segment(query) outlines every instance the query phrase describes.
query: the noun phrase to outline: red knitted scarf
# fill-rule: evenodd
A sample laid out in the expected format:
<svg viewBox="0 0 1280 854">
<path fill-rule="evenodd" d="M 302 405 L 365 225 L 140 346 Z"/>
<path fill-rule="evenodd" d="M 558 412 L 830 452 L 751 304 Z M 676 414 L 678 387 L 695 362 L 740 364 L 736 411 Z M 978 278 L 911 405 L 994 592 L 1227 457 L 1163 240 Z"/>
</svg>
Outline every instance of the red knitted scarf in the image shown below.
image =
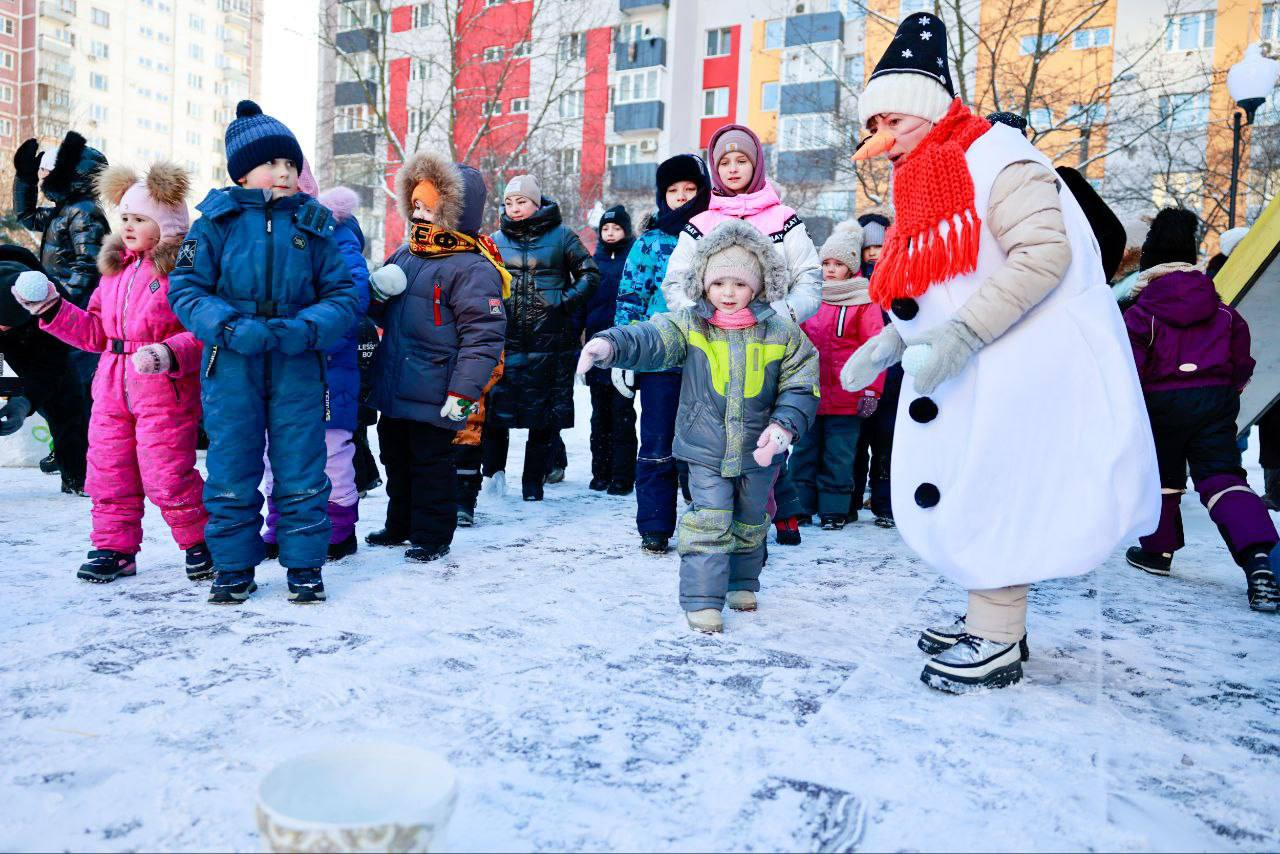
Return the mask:
<svg viewBox="0 0 1280 854">
<path fill-rule="evenodd" d="M 990 123 L 974 114 L 956 98 L 948 112 L 911 153 L 894 165 L 893 192 L 897 215 L 871 279 L 870 294 L 873 300 L 888 309 L 894 299 L 919 296 L 933 284 L 975 271 L 979 252 L 981 221 L 975 208 L 975 188 L 964 156 L 969 146 L 991 128 Z"/>
</svg>

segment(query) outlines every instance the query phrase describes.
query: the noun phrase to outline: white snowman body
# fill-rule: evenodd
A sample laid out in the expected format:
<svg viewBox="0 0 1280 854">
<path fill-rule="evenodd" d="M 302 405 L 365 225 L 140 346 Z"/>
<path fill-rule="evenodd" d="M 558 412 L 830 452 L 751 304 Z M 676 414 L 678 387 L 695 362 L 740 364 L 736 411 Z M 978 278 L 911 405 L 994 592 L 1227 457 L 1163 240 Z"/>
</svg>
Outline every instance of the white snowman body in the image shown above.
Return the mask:
<svg viewBox="0 0 1280 854">
<path fill-rule="evenodd" d="M 891 475 L 894 516 L 905 542 L 932 567 L 965 589 L 990 589 L 1086 573 L 1107 558 L 1118 545 L 1155 530 L 1161 505 L 1158 469 L 1147 413 L 1123 320 L 1105 280 L 1097 245 L 1085 215 L 1068 189 L 1060 184 L 1059 194 L 1073 259 L 1060 285 L 996 341 L 979 350 L 962 371 L 926 397 L 915 391 L 912 376 L 905 377 L 896 421 Z M 921 297 L 894 302 L 892 321 L 907 345 L 920 343 L 925 332 L 949 320 L 984 281 L 1005 263 L 1005 254 L 984 221 L 996 175 L 1013 162 L 1034 161 L 1052 170 L 1051 163 L 1014 129 L 998 124 L 971 145 L 966 157 L 975 188 L 975 209 L 984 216 L 977 271 L 930 286 Z"/>
</svg>

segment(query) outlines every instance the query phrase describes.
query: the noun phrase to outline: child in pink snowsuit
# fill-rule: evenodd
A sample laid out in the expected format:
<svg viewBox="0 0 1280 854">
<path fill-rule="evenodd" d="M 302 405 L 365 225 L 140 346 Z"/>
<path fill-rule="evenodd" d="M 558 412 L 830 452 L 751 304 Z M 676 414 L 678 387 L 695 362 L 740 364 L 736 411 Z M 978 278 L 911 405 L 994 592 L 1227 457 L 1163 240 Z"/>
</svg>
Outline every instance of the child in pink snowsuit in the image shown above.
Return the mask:
<svg viewBox="0 0 1280 854">
<path fill-rule="evenodd" d="M 40 327 L 69 344 L 85 351 L 101 353 L 93 384 L 86 489 L 92 499 L 92 550 L 77 576 L 101 584 L 136 574 L 136 555 L 141 545 L 144 496 L 158 506 L 180 548 L 185 549 L 187 576 L 193 580 L 212 577 L 212 559 L 203 539 L 207 517 L 202 501 L 203 480 L 195 467 L 197 435 L 201 412 L 199 378 L 201 344 L 179 324 L 167 301 L 168 279 L 189 224 L 185 198 L 190 183 L 186 172 L 171 163 L 156 163 L 143 180 L 128 168 L 114 167 L 99 175 L 98 192 L 116 205 L 123 219 L 123 231 L 107 239 L 97 259 L 103 277 L 85 310 L 62 298 L 40 272 L 23 273 L 13 290 L 18 301 L 41 319 Z"/>
</svg>

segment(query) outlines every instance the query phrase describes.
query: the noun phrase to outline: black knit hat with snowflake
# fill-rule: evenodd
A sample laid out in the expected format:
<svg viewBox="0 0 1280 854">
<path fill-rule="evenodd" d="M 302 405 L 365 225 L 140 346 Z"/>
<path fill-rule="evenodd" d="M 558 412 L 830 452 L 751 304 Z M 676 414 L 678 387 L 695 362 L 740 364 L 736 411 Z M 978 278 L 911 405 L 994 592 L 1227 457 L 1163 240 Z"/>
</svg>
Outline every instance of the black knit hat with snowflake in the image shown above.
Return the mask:
<svg viewBox="0 0 1280 854">
<path fill-rule="evenodd" d="M 859 120 L 864 126 L 872 116 L 887 113 L 898 113 L 920 117 L 932 122 L 940 120 L 947 112 L 956 95 L 947 59 L 947 39 L 945 26 L 941 19 L 932 14 L 922 12 L 910 15 L 901 22 L 893 39 L 873 71 L 859 99 Z"/>
</svg>

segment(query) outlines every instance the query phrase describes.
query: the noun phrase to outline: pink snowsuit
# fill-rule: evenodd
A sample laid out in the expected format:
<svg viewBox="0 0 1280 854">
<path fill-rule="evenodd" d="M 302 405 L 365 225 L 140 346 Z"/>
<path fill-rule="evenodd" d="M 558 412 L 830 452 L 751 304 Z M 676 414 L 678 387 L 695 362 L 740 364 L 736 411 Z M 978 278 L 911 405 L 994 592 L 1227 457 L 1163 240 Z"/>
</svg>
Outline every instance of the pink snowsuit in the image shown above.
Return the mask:
<svg viewBox="0 0 1280 854">
<path fill-rule="evenodd" d="M 821 394 L 818 415 L 857 415 L 861 401 L 868 397 L 880 398 L 883 393 L 886 376 L 882 371 L 868 388 L 852 392 L 846 391 L 840 383 L 840 371 L 848 360 L 860 346 L 883 330 L 884 324 L 880 307 L 874 303 L 844 306 L 823 302 L 819 312 L 800 326 L 819 352 L 819 378 Z"/>
<path fill-rule="evenodd" d="M 178 244 L 161 242 L 148 257 L 139 257 L 128 251 L 119 237 L 112 235 L 105 244 L 97 260 L 103 277 L 84 310 L 62 299 L 53 320 L 41 320 L 41 327 L 70 345 L 86 351 L 102 353 L 93 382 L 86 489 L 92 499 L 92 546 L 134 555 L 141 548 L 144 495 L 159 507 L 179 547 L 184 550 L 203 542 L 207 515 L 202 500 L 203 481 L 195 466 L 198 425 L 201 413 L 199 373 L 202 348 L 196 338 L 182 327 L 169 306 L 167 291 Z M 173 353 L 177 365 L 168 374 L 138 375 L 130 358 L 142 345 L 164 342 Z"/>
</svg>

